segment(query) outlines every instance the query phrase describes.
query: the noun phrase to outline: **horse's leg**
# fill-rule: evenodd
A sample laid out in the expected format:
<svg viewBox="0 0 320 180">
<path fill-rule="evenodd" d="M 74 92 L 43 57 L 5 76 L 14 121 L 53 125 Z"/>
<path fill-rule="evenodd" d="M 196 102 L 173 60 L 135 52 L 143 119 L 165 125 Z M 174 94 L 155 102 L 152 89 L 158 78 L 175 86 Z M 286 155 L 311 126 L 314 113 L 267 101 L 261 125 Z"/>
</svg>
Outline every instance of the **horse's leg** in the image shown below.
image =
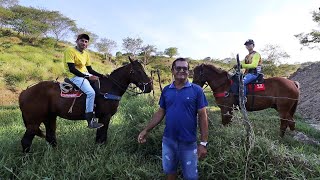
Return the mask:
<svg viewBox="0 0 320 180">
<path fill-rule="evenodd" d="M 288 126 L 288 121 L 287 114 L 289 113 L 285 112 L 279 112 L 280 120 L 281 124 L 280 122 L 280 136 L 283 137 Z"/>
<path fill-rule="evenodd" d="M 296 101 L 293 106 L 290 110 L 288 117 L 290 119 L 289 123 L 289 127 L 291 131 L 294 131 L 295 129 L 295 122 L 293 118 L 294 114 L 296 111 L 297 106 L 298 102 L 299 101 Z"/>
<path fill-rule="evenodd" d="M 35 136 L 35 133 L 31 130 L 29 130 L 27 129 L 21 141 L 22 148 L 24 153 L 26 153 L 30 152 L 30 150 L 34 136 Z"/>
<path fill-rule="evenodd" d="M 106 143 L 107 139 L 107 133 L 109 125 L 109 120 L 110 122 L 111 116 L 109 115 L 105 116 L 104 116 L 100 118 L 99 119 L 99 123 L 105 124 L 104 125 L 104 126 L 98 129 L 97 128 L 96 137 L 96 143 L 102 144 Z"/>
<path fill-rule="evenodd" d="M 33 140 L 36 134 L 37 135 L 40 137 L 43 137 L 43 135 L 40 129 L 39 129 L 41 122 L 39 117 L 34 117 L 31 115 L 30 117 L 28 114 L 24 114 L 23 112 L 22 116 L 26 127 L 26 131 L 24 135 L 21 140 L 21 144 L 22 146 L 23 152 L 27 153 L 31 151 L 30 150 L 32 143 Z"/>
<path fill-rule="evenodd" d="M 221 111 L 222 123 L 224 126 L 230 123 L 232 118 L 232 115 L 233 113 L 231 108 L 221 107 Z"/>
<path fill-rule="evenodd" d="M 44 125 L 45 123 L 46 133 L 46 140 L 52 147 L 56 147 L 57 143 L 56 136 L 56 117 L 58 116 L 54 115 L 49 115 L 47 119 L 45 120 Z"/>
</svg>

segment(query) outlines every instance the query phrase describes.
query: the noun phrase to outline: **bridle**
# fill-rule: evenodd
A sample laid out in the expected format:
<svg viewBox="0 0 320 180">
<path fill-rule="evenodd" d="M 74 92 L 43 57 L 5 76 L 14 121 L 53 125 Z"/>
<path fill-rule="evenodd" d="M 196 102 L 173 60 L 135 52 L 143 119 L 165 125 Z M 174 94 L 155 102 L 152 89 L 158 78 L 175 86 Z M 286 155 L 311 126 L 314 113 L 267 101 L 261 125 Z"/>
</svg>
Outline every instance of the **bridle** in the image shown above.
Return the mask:
<svg viewBox="0 0 320 180">
<path fill-rule="evenodd" d="M 128 91 L 128 94 L 132 95 L 132 96 L 145 93 L 146 87 L 146 86 L 151 84 L 153 83 L 151 79 L 150 81 L 146 83 L 142 82 L 138 82 L 137 85 L 139 86 L 143 86 L 143 90 L 141 92 L 137 92 L 134 90 L 136 87 L 129 89 L 128 90 L 127 86 L 122 84 L 112 77 L 110 75 L 108 78 L 117 86 L 122 90 L 124 91 Z M 135 73 L 131 65 L 130 73 L 129 71 L 130 76 L 134 74 Z"/>
<path fill-rule="evenodd" d="M 226 83 L 225 81 L 220 84 L 216 86 L 212 87 L 212 92 L 215 97 L 226 97 L 228 96 L 228 92 L 224 91 L 225 92 L 216 92 L 216 88 L 217 89 L 221 87 L 227 83 L 228 81 L 231 85 L 232 81 L 227 75 L 228 80 Z M 203 63 L 200 67 L 200 73 L 199 71 L 200 77 L 200 81 L 202 82 L 204 81 L 206 85 L 203 89 L 203 90 L 207 87 L 209 86 L 208 81 L 209 80 L 205 80 L 203 67 Z M 214 84 L 213 82 L 212 84 Z"/>
</svg>

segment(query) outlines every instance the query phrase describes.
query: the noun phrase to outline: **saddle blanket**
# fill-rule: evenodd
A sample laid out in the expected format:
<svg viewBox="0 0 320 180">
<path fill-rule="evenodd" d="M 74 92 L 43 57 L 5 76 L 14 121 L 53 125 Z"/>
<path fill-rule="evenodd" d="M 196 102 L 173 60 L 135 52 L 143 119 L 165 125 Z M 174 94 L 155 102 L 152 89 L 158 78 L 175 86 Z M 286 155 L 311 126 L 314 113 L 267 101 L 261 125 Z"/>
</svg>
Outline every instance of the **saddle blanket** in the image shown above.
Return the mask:
<svg viewBox="0 0 320 180">
<path fill-rule="evenodd" d="M 74 98 L 79 97 L 84 93 L 80 91 L 71 90 L 73 91 L 71 91 L 67 93 L 65 93 L 61 91 L 60 95 L 62 96 L 60 97 L 67 98 Z"/>
<path fill-rule="evenodd" d="M 265 85 L 263 84 L 248 84 L 247 86 L 249 87 L 247 87 L 249 92 L 253 92 L 264 91 L 265 89 Z"/>
</svg>

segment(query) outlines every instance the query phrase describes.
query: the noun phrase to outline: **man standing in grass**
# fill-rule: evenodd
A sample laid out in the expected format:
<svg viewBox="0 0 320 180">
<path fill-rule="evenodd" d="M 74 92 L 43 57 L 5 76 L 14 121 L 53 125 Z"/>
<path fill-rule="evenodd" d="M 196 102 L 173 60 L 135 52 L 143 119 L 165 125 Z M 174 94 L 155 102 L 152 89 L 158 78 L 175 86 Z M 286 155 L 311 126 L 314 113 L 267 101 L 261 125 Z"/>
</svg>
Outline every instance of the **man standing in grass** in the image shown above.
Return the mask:
<svg viewBox="0 0 320 180">
<path fill-rule="evenodd" d="M 208 127 L 208 123 L 206 109 L 208 103 L 201 87 L 188 81 L 189 65 L 186 59 L 182 58 L 177 58 L 172 64 L 171 70 L 174 77 L 174 82 L 164 88 L 160 98 L 158 111 L 153 115 L 152 119 L 145 128 L 145 129 L 141 131 L 138 137 L 138 143 L 145 143 L 148 132 L 161 122 L 165 115 L 166 117 L 165 128 L 162 141 L 162 163 L 164 171 L 167 176 L 167 179 L 176 179 L 178 164 L 181 163 L 183 175 L 184 179 L 198 179 L 198 171 L 197 167 L 198 163 L 198 158 L 204 158 L 207 153 Z M 200 129 L 200 142 L 197 146 L 197 122 L 199 123 Z"/>
<path fill-rule="evenodd" d="M 64 53 L 64 62 L 66 71 L 71 81 L 82 91 L 86 94 L 86 104 L 85 117 L 88 123 L 88 128 L 99 128 L 104 125 L 93 120 L 93 112 L 95 96 L 95 92 L 91 85 L 89 81 L 96 81 L 100 77 L 105 76 L 93 70 L 91 66 L 91 61 L 88 53 L 85 49 L 87 48 L 90 37 L 86 34 L 80 34 L 77 38 L 75 47 L 69 47 Z"/>
</svg>

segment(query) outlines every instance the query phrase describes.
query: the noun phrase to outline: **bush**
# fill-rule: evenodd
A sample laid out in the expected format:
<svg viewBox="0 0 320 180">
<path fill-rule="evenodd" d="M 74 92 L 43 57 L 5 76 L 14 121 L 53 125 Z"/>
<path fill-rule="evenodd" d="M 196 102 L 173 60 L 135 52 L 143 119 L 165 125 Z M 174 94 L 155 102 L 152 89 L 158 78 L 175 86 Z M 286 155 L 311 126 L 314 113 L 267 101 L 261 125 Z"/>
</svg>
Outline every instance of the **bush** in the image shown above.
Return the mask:
<svg viewBox="0 0 320 180">
<path fill-rule="evenodd" d="M 54 38 L 47 37 L 49 38 L 44 38 L 40 39 L 38 43 L 40 47 L 49 48 L 54 48 L 56 46 L 57 42 Z"/>
<path fill-rule="evenodd" d="M 20 71 L 21 72 L 14 72 L 5 74 L 4 78 L 7 85 L 10 86 L 15 86 L 16 84 L 17 83 L 25 81 L 25 74 Z"/>
</svg>

